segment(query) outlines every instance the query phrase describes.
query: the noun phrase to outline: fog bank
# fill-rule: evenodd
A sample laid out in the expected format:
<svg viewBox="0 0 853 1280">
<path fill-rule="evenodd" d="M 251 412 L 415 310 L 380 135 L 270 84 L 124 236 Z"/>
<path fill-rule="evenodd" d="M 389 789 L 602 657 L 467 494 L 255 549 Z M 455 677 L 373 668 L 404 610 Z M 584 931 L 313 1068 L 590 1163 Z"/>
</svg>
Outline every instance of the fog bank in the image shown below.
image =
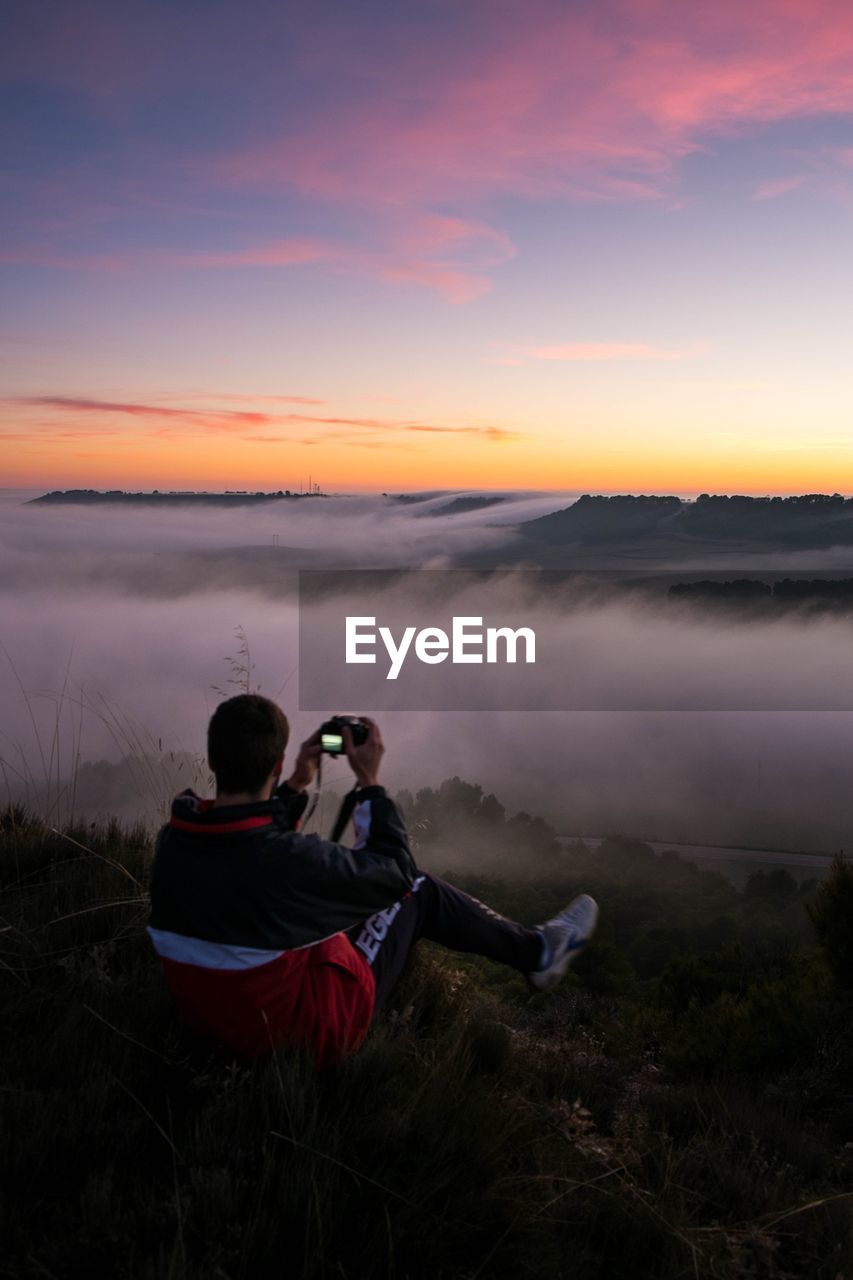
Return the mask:
<svg viewBox="0 0 853 1280">
<path fill-rule="evenodd" d="M 21 777 L 66 776 L 76 763 L 149 752 L 164 764 L 203 758 L 205 721 L 221 696 L 240 690 L 247 665 L 236 630 L 248 637 L 251 686 L 279 700 L 290 715 L 296 742 L 314 729 L 319 716 L 296 711 L 297 673 L 296 571 L 316 551 L 348 561 L 431 566 L 506 537 L 506 516 L 564 505 L 566 496 L 511 495 L 497 505 L 434 515 L 454 498 L 445 494 L 408 505 L 377 498 L 339 499 L 284 511 L 198 512 L 22 507 L 6 494 L 0 498 L 0 722 L 1 791 Z M 726 622 L 651 615 L 645 605 L 626 603 L 581 611 L 574 620 L 575 659 L 591 665 L 609 652 L 624 662 L 624 707 L 605 711 L 385 711 L 380 717 L 388 746 L 385 775 L 389 787 L 417 789 L 456 774 L 497 793 L 506 806 L 538 813 L 569 833 L 620 831 L 649 838 L 823 850 L 853 844 L 853 814 L 847 765 L 853 745 L 853 713 L 830 709 L 851 638 L 850 624 L 838 619 L 779 622 L 725 631 Z M 653 668 L 677 683 L 702 670 L 699 652 L 711 677 L 722 652 L 738 674 L 744 695 L 759 684 L 779 698 L 823 696 L 822 709 L 773 711 L 630 711 L 630 696 L 647 694 Z M 143 773 L 131 785 L 122 816 L 156 819 L 163 797 L 148 794 Z M 332 785 L 346 786 L 346 767 L 337 762 L 326 770 Z M 104 774 L 104 802 L 116 809 L 115 780 Z M 372 713 L 375 707 L 334 705 L 325 709 Z M 279 557 L 284 544 L 297 549 L 283 564 Z M 570 625 L 554 605 L 558 625 Z"/>
</svg>

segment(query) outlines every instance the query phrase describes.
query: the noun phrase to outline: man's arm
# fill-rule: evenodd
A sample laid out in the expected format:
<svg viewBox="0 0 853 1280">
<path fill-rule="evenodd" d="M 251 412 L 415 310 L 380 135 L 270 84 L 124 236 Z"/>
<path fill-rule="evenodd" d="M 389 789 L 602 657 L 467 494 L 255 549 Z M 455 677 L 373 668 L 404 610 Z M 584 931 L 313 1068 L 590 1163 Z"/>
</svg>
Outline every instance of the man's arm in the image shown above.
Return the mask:
<svg viewBox="0 0 853 1280">
<path fill-rule="evenodd" d="M 343 726 L 342 733 L 346 755 L 357 781 L 352 814 L 355 838 L 351 848 L 336 841 L 309 836 L 300 841 L 292 869 L 307 893 L 321 895 L 330 905 L 333 898 L 338 910 L 349 914 L 351 924 L 391 905 L 411 889 L 417 870 L 402 817 L 396 805 L 378 783 L 379 766 L 385 749 L 378 726 L 370 717 L 361 716 L 368 732 L 365 741 L 356 747 L 349 726 Z M 304 744 L 290 783 L 307 783 L 313 775 L 313 763 L 319 753 L 319 734 Z"/>
<path fill-rule="evenodd" d="M 353 817 L 356 837 L 352 847 L 314 835 L 296 835 L 286 853 L 277 862 L 277 880 L 290 915 L 305 922 L 323 919 L 323 936 L 348 928 L 396 902 L 411 890 L 417 871 L 402 817 L 395 803 L 380 786 L 375 785 L 358 792 Z"/>
<path fill-rule="evenodd" d="M 276 819 L 283 830 L 298 830 L 309 801 L 307 791 L 294 789 L 289 782 L 285 782 L 275 789 L 272 796 L 281 803 L 281 815 Z"/>
</svg>

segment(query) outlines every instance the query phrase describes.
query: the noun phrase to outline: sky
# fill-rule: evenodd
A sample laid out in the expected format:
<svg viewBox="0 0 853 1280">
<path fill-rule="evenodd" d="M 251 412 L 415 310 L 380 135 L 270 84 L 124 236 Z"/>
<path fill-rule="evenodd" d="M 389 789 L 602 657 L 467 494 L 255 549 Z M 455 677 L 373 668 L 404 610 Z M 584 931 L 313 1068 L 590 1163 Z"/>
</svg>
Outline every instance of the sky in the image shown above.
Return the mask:
<svg viewBox="0 0 853 1280">
<path fill-rule="evenodd" d="M 313 481 L 334 492 L 474 488 L 614 492 L 853 492 L 849 297 L 853 296 L 853 12 L 846 0 L 723 0 L 710 6 L 674 0 L 408 0 L 403 4 L 245 0 L 10 0 L 0 56 L 3 134 L 0 197 L 0 487 L 297 488 Z"/>
</svg>

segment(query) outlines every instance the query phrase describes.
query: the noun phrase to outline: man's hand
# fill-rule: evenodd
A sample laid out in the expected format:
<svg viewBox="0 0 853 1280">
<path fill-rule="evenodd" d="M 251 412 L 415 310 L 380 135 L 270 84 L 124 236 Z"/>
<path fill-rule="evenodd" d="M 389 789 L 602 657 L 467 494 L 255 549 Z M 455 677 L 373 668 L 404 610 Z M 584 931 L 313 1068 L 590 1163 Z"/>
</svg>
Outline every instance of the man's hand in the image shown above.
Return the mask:
<svg viewBox="0 0 853 1280">
<path fill-rule="evenodd" d="M 367 726 L 367 737 L 364 743 L 358 746 L 354 745 L 350 727 L 346 725 L 342 726 L 341 735 L 343 739 L 345 753 L 359 785 L 365 787 L 377 784 L 380 761 L 385 750 L 377 724 L 367 716 L 360 716 L 361 721 Z"/>
<path fill-rule="evenodd" d="M 314 734 L 302 743 L 295 764 L 294 769 L 288 781 L 288 786 L 297 791 L 304 791 L 310 786 L 316 774 L 321 753 L 321 738 L 320 733 L 318 729 Z"/>
</svg>

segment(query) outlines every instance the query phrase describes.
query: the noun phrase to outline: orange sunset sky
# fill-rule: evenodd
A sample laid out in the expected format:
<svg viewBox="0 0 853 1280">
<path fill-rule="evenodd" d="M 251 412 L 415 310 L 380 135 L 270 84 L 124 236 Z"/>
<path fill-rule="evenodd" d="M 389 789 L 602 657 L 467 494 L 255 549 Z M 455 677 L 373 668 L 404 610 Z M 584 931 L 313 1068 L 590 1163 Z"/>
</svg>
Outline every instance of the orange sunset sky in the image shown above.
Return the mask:
<svg viewBox="0 0 853 1280">
<path fill-rule="evenodd" d="M 834 0 L 687 5 L 670 0 L 486 2 L 297 6 L 243 3 L 169 4 L 91 2 L 71 21 L 67 5 L 14 6 L 2 56 L 4 117 L 13 122 L 4 147 L 0 272 L 5 306 L 0 336 L 0 487 L 298 488 L 312 478 L 328 491 L 497 488 L 651 492 L 853 492 L 851 301 L 853 286 L 853 10 Z"/>
</svg>

